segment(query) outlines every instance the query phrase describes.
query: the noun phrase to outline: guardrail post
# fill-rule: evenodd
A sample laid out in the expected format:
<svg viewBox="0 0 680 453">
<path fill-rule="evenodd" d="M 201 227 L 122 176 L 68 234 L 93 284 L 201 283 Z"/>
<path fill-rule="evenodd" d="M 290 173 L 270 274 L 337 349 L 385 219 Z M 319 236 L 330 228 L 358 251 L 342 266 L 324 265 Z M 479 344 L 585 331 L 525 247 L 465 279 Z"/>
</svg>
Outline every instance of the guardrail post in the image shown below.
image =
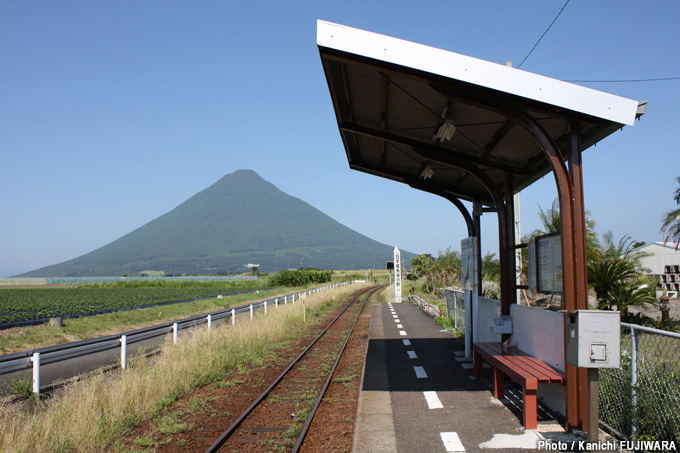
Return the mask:
<svg viewBox="0 0 680 453">
<path fill-rule="evenodd" d="M 264 304 L 264 313 L 266 316 L 267 312 L 267 302 L 265 299 Z"/>
<path fill-rule="evenodd" d="M 253 305 L 252 302 L 249 306 L 250 318 L 251 321 L 253 318 Z"/>
<path fill-rule="evenodd" d="M 207 324 L 209 330 L 212 326 L 212 315 L 210 314 L 208 315 L 207 316 Z"/>
<path fill-rule="evenodd" d="M 177 323 L 173 323 L 173 344 L 177 344 L 178 336 L 178 327 Z"/>
<path fill-rule="evenodd" d="M 33 362 L 33 393 L 38 396 L 40 392 L 40 352 L 34 352 L 32 360 Z"/>
<path fill-rule="evenodd" d="M 121 340 L 121 367 L 122 369 L 126 369 L 126 359 L 127 339 L 127 335 L 121 335 L 120 342 Z"/>
<path fill-rule="evenodd" d="M 275 298 L 275 305 L 278 309 L 278 298 Z"/>
<path fill-rule="evenodd" d="M 232 322 L 233 327 L 235 324 L 235 310 L 236 309 L 232 308 L 231 312 Z"/>
<path fill-rule="evenodd" d="M 284 296 L 284 305 L 287 305 L 287 296 L 288 295 Z"/>
</svg>

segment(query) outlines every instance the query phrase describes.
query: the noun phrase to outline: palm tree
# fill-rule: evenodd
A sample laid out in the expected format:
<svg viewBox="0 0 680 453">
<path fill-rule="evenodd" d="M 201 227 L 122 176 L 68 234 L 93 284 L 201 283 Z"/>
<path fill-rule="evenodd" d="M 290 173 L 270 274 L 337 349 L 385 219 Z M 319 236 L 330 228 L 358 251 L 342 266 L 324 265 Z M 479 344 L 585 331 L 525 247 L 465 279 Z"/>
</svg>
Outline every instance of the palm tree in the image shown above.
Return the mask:
<svg viewBox="0 0 680 453">
<path fill-rule="evenodd" d="M 599 259 L 588 260 L 587 266 L 588 272 L 588 283 L 592 285 L 596 295 L 600 309 L 611 309 L 611 305 L 616 305 L 616 303 L 612 304 L 610 295 L 615 286 L 635 278 L 638 274 L 635 264 L 629 260 L 618 257 L 603 256 Z"/>
<path fill-rule="evenodd" d="M 680 208 L 667 212 L 663 218 L 663 222 L 661 227 L 661 231 L 664 235 L 664 242 L 666 243 L 669 241 L 676 242 L 676 252 L 680 244 Z M 680 206 L 680 176 L 675 178 L 679 186 L 674 193 L 674 199 L 676 204 Z"/>
<path fill-rule="evenodd" d="M 482 275 L 484 280 L 488 280 L 499 281 L 500 275 L 500 261 L 495 258 L 495 253 L 487 252 L 482 261 Z"/>
<path fill-rule="evenodd" d="M 434 262 L 434 259 L 431 254 L 422 254 L 416 256 L 412 258 L 411 262 L 411 266 L 413 270 L 418 277 L 421 277 L 429 273 L 432 266 Z"/>
<path fill-rule="evenodd" d="M 628 314 L 628 308 L 632 306 L 638 306 L 643 307 L 656 301 L 656 297 L 652 296 L 647 288 L 637 288 L 635 285 L 628 282 L 622 282 L 613 285 L 608 296 L 608 300 L 606 306 L 602 300 L 599 308 L 614 309 L 614 305 L 620 311 L 622 320 L 627 322 Z"/>
</svg>

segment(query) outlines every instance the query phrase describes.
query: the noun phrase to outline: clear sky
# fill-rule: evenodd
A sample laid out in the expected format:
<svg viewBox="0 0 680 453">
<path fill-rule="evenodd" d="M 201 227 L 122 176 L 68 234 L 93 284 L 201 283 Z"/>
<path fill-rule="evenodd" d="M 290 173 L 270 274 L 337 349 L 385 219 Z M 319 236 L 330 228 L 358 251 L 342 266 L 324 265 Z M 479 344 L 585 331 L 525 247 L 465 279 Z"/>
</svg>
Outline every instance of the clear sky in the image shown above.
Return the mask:
<svg viewBox="0 0 680 453">
<path fill-rule="evenodd" d="M 284 192 L 304 200 L 344 224 L 374 239 L 416 253 L 434 253 L 450 246 L 457 250 L 466 232 L 462 217 L 450 202 L 397 183 L 349 170 L 316 46 L 316 19 L 323 19 L 503 64 L 510 59 L 517 67 L 562 8 L 564 0 L 463 1 L 198 1 L 4 1 L 0 6 L 0 278 L 74 258 L 106 244 L 156 218 L 229 173 L 239 169 L 253 169 Z M 611 229 L 617 238 L 625 234 L 649 242 L 662 240 L 659 231 L 662 214 L 674 207 L 672 195 L 680 168 L 680 153 L 676 133 L 680 127 L 680 80 L 632 83 L 581 83 L 586 86 L 636 100 L 649 99 L 648 113 L 632 127 L 626 127 L 584 153 L 586 206 L 601 233 Z M 563 80 L 606 80 L 680 77 L 680 1 L 572 0 L 520 69 Z M 522 193 L 522 233 L 538 228 L 538 206 L 549 207 L 556 195 L 554 180 L 548 176 Z M 483 250 L 497 251 L 496 215 L 484 214 Z"/>
</svg>

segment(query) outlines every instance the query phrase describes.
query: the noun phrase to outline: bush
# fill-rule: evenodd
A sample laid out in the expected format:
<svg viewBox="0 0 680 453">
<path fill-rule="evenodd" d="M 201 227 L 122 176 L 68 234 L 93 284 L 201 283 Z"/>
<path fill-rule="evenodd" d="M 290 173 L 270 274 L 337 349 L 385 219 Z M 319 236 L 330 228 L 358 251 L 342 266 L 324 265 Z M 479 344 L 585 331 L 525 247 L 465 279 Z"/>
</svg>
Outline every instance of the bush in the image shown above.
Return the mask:
<svg viewBox="0 0 680 453">
<path fill-rule="evenodd" d="M 312 268 L 305 268 L 303 269 L 282 271 L 276 275 L 272 276 L 270 281 L 273 286 L 288 286 L 292 287 L 299 286 L 304 286 L 310 283 L 321 283 L 330 282 L 332 270 L 320 270 Z"/>
</svg>

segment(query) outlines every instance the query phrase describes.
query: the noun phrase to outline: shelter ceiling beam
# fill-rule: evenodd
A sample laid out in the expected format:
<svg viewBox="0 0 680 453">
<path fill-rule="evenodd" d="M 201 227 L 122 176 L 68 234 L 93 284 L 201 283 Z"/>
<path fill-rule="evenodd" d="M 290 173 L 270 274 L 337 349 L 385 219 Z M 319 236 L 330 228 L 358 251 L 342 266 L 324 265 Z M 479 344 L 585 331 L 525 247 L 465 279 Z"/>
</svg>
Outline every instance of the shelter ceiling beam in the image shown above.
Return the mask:
<svg viewBox="0 0 680 453">
<path fill-rule="evenodd" d="M 344 132 L 349 132 L 381 140 L 412 147 L 427 148 L 441 152 L 447 152 L 447 160 L 441 162 L 470 162 L 478 165 L 503 171 L 510 174 L 523 175 L 528 174 L 526 171 L 518 167 L 513 166 L 486 159 L 481 159 L 475 156 L 470 155 L 460 156 L 460 153 L 455 154 L 455 152 L 438 146 L 430 146 L 418 140 L 411 139 L 386 131 L 378 131 L 374 129 L 350 123 L 343 123 L 339 125 L 340 130 Z"/>
<path fill-rule="evenodd" d="M 496 147 L 500 142 L 510 131 L 514 127 L 514 123 L 508 120 L 502 123 L 501 125 L 496 131 L 491 139 L 484 146 L 478 157 L 483 159 L 487 157 Z M 468 174 L 464 174 L 456 181 L 459 183 L 463 182 L 468 176 Z"/>
</svg>

